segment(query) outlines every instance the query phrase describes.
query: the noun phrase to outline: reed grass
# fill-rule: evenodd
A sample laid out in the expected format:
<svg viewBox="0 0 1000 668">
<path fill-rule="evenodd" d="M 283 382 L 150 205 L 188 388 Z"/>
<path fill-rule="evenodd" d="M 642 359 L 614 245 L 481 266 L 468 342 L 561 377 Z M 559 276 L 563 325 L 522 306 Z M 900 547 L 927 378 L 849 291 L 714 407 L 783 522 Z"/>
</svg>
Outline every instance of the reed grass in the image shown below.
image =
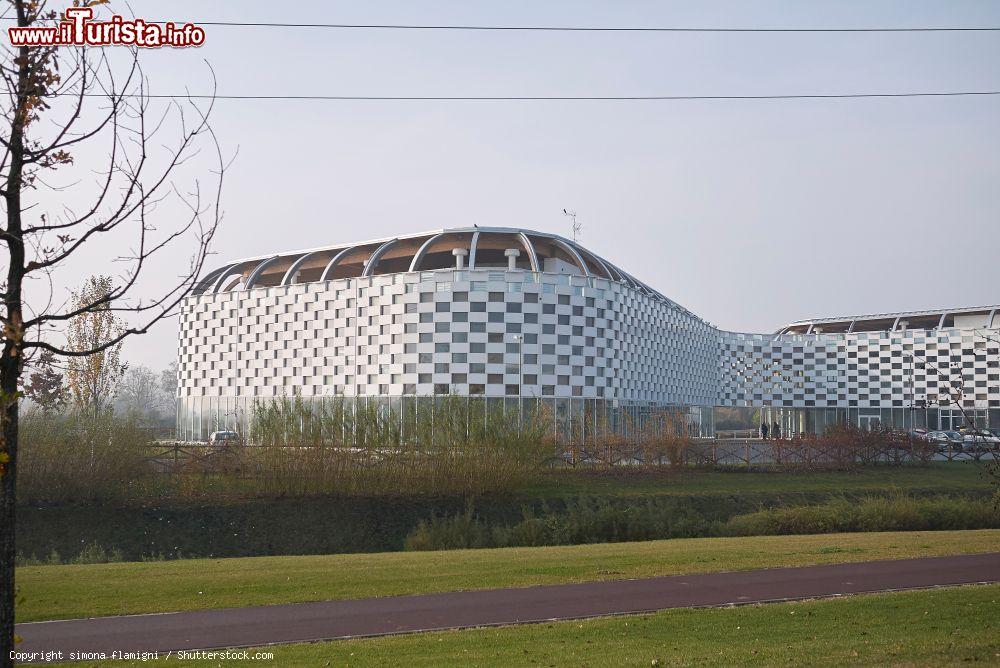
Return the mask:
<svg viewBox="0 0 1000 668">
<path fill-rule="evenodd" d="M 537 473 L 552 450 L 549 415 L 542 405 L 528 411 L 489 407 L 485 402 L 454 397 L 437 398 L 407 403 L 403 409 L 384 404 L 379 405 L 339 398 L 311 402 L 292 397 L 255 405 L 250 424 L 250 441 L 257 446 L 235 450 L 223 466 L 251 484 L 255 493 L 264 496 L 343 495 L 471 495 L 510 490 Z"/>
<path fill-rule="evenodd" d="M 31 409 L 22 412 L 19 422 L 18 480 L 17 489 L 19 502 L 83 502 L 127 498 L 143 494 L 152 439 L 149 432 L 130 416 L 116 416 L 108 412 L 97 415 L 81 412 L 57 413 Z"/>
</svg>

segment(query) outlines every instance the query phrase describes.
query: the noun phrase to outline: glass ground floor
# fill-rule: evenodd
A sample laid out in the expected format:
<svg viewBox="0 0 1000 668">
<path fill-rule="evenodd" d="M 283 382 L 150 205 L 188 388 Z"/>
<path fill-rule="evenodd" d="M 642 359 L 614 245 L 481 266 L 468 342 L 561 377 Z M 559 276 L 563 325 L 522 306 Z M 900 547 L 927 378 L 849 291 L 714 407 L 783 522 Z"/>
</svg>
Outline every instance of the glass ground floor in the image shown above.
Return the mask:
<svg viewBox="0 0 1000 668">
<path fill-rule="evenodd" d="M 971 419 L 979 427 L 1000 428 L 1000 409 L 975 408 L 962 411 L 956 408 L 876 408 L 857 407 L 835 408 L 791 408 L 776 406 L 745 407 L 681 406 L 612 400 L 571 398 L 370 396 L 355 398 L 316 398 L 186 397 L 177 401 L 177 439 L 184 441 L 205 441 L 213 431 L 231 430 L 250 436 L 254 417 L 262 408 L 284 402 L 297 402 L 299 415 L 334 408 L 342 413 L 374 413 L 387 422 L 398 421 L 404 434 L 411 423 L 420 420 L 433 420 L 445 410 L 453 411 L 455 402 L 467 402 L 466 419 L 485 419 L 486 413 L 501 411 L 519 419 L 551 419 L 554 433 L 562 440 L 571 441 L 596 438 L 609 433 L 628 438 L 664 428 L 683 429 L 694 437 L 712 437 L 724 433 L 733 434 L 757 431 L 763 422 L 773 434 L 775 424 L 783 435 L 822 433 L 829 425 L 848 424 L 868 429 L 883 427 L 904 430 L 915 428 L 950 430 L 966 426 Z"/>
</svg>

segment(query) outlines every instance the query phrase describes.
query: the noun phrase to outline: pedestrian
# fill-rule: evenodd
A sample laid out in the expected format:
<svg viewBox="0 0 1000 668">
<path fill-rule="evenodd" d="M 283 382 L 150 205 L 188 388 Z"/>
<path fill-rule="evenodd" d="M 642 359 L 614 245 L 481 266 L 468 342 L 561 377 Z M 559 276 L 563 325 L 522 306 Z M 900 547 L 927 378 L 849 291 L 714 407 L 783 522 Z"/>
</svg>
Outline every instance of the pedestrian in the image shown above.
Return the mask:
<svg viewBox="0 0 1000 668">
<path fill-rule="evenodd" d="M 760 433 L 763 440 L 768 440 L 768 425 L 764 422 L 762 422 L 760 428 Z"/>
<path fill-rule="evenodd" d="M 778 422 L 773 422 L 772 433 L 774 439 L 781 439 L 781 428 Z"/>
</svg>

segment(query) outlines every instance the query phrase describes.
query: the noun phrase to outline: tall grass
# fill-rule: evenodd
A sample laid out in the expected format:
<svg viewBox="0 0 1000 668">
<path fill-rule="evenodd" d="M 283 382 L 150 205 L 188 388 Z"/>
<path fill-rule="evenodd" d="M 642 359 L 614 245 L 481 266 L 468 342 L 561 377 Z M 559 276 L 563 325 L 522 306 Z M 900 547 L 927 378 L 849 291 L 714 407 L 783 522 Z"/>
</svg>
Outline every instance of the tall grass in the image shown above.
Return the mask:
<svg viewBox="0 0 1000 668">
<path fill-rule="evenodd" d="M 53 413 L 28 408 L 19 418 L 18 480 L 17 489 L 19 501 L 78 502 L 126 498 L 143 493 L 143 482 L 150 469 L 146 460 L 150 453 L 151 436 L 133 417 L 109 414 Z"/>
<path fill-rule="evenodd" d="M 225 466 L 238 472 L 257 494 L 265 496 L 427 494 L 441 495 L 476 494 L 509 490 L 536 473 L 552 451 L 549 419 L 543 406 L 527 410 L 492 408 L 482 401 L 448 397 L 408 402 L 403 409 L 391 405 L 360 402 L 339 398 L 310 402 L 294 396 L 256 405 L 250 422 L 250 440 L 255 446 L 234 451 Z"/>
</svg>

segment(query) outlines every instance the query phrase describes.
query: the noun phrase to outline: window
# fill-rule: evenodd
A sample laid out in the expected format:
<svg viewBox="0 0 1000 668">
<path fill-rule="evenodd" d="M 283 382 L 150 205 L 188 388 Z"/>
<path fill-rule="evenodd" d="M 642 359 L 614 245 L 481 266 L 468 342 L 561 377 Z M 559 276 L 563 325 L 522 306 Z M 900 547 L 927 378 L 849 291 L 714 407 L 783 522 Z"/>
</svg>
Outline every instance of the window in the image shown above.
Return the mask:
<svg viewBox="0 0 1000 668">
<path fill-rule="evenodd" d="M 446 383 L 442 384 L 434 384 L 434 395 L 445 395 L 449 394 L 449 385 Z"/>
<path fill-rule="evenodd" d="M 488 301 L 492 303 L 502 303 L 504 300 L 502 292 L 489 292 Z"/>
<path fill-rule="evenodd" d="M 505 386 L 505 394 L 510 395 L 518 395 L 520 392 L 520 386 L 515 384 L 509 384 Z"/>
<path fill-rule="evenodd" d="M 503 384 L 503 374 L 489 374 L 487 378 L 488 384 L 493 384 L 498 385 Z"/>
</svg>

